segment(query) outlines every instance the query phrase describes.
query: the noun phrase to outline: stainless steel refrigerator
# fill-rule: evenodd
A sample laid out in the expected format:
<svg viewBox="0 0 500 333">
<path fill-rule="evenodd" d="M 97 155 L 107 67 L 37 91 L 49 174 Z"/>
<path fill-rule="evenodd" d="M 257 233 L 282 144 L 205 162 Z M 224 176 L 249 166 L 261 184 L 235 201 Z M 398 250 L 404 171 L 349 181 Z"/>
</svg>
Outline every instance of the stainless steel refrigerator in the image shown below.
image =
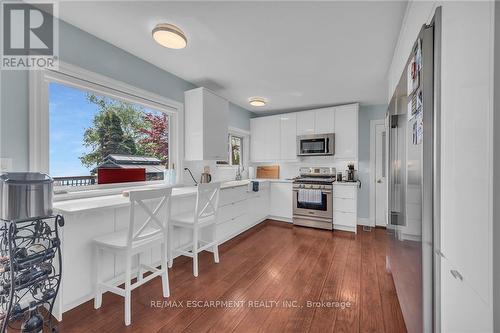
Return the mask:
<svg viewBox="0 0 500 333">
<path fill-rule="evenodd" d="M 388 138 L 387 146 L 389 171 L 388 176 L 388 230 L 391 235 L 387 255 L 387 265 L 392 273 L 400 305 L 408 332 L 427 332 L 438 331 L 439 302 L 437 289 L 439 277 L 438 261 L 434 257 L 434 249 L 438 248 L 439 236 L 439 114 L 440 35 L 440 8 L 438 8 L 430 25 L 424 25 L 413 47 L 402 76 L 390 102 L 387 118 Z"/>
</svg>

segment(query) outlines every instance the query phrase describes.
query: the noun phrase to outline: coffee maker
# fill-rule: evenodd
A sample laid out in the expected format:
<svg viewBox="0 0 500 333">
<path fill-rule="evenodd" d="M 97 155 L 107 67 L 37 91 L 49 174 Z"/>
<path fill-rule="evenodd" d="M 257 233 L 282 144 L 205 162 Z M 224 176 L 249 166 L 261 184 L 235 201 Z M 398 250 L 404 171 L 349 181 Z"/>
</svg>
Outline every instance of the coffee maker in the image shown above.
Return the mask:
<svg viewBox="0 0 500 333">
<path fill-rule="evenodd" d="M 347 165 L 346 176 L 346 181 L 349 182 L 356 182 L 357 180 L 357 172 L 354 168 L 354 163 L 350 163 Z"/>
</svg>

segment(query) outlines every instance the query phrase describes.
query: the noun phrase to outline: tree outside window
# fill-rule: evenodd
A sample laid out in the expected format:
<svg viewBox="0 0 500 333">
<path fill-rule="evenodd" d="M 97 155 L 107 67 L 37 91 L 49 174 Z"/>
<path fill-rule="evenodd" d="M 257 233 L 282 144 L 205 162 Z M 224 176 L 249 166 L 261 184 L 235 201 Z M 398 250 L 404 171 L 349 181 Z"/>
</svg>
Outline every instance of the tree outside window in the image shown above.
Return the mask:
<svg viewBox="0 0 500 333">
<path fill-rule="evenodd" d="M 235 135 L 229 134 L 228 139 L 228 159 L 225 161 L 217 161 L 217 165 L 239 166 L 243 166 L 243 138 Z"/>
</svg>

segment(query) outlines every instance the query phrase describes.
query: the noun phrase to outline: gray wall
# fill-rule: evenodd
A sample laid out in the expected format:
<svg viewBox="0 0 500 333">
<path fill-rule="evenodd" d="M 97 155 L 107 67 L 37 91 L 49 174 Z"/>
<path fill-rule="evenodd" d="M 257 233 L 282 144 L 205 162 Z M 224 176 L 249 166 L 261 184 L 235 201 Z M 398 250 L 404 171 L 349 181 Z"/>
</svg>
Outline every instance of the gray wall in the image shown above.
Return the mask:
<svg viewBox="0 0 500 333">
<path fill-rule="evenodd" d="M 500 332 L 500 24 L 495 24 L 494 59 L 494 172 L 494 192 L 493 232 L 493 267 L 494 271 L 493 282 L 493 290 L 494 332 Z M 495 3 L 495 23 L 500 22 L 500 3 Z"/>
<path fill-rule="evenodd" d="M 369 207 L 370 179 L 370 121 L 373 120 L 385 118 L 385 114 L 387 109 L 387 105 L 369 106 L 365 106 L 361 105 L 360 107 L 358 121 L 359 132 L 358 143 L 358 155 L 359 161 L 358 172 L 359 178 L 362 183 L 362 186 L 358 193 L 358 217 L 363 218 L 369 218 L 370 211 Z"/>
<path fill-rule="evenodd" d="M 184 91 L 196 86 L 182 79 L 130 54 L 67 23 L 60 21 L 60 44 L 60 60 L 109 77 L 174 100 L 184 104 Z M 0 144 L 0 157 L 13 159 L 13 169 L 19 171 L 26 170 L 28 166 L 28 128 L 29 98 L 28 71 L 2 71 L 1 76 Z M 249 120 L 251 112 L 231 103 L 229 121 L 230 126 L 250 130 Z"/>
</svg>

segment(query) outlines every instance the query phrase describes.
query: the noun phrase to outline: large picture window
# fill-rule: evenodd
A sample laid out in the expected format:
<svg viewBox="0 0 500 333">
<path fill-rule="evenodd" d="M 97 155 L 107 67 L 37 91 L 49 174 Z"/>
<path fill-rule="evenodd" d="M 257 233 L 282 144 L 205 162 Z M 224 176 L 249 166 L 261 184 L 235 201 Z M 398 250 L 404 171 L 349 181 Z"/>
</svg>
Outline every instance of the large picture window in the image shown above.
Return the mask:
<svg viewBox="0 0 500 333">
<path fill-rule="evenodd" d="M 169 165 L 169 116 L 165 113 L 136 104 L 52 82 L 49 86 L 49 172 L 58 185 L 67 185 L 74 186 L 163 179 L 164 171 Z"/>
</svg>

